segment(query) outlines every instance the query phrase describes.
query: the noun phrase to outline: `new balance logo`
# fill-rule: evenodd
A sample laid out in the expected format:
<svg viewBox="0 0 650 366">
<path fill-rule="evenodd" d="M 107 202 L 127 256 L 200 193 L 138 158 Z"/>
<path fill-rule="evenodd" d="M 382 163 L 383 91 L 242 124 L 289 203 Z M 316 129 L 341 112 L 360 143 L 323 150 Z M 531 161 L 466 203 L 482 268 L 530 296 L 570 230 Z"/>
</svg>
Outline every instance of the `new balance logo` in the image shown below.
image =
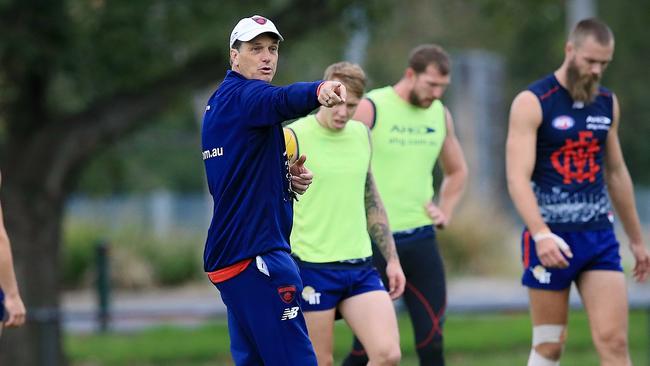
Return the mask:
<svg viewBox="0 0 650 366">
<path fill-rule="evenodd" d="M 286 308 L 283 313 L 281 320 L 289 320 L 294 318 L 297 317 L 299 309 L 299 307 L 293 307 L 291 308 Z"/>
</svg>

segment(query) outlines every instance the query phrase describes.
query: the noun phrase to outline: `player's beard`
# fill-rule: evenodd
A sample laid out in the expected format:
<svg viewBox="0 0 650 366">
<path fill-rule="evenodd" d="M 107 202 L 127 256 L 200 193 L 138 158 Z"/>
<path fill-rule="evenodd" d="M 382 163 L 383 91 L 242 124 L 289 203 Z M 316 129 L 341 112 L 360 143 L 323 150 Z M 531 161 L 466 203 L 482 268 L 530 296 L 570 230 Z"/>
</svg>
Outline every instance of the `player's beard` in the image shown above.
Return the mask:
<svg viewBox="0 0 650 366">
<path fill-rule="evenodd" d="M 433 99 L 432 101 L 424 100 L 415 92 L 415 89 L 412 89 L 409 94 L 409 103 L 417 107 L 425 109 L 430 107 L 433 102 Z"/>
<path fill-rule="evenodd" d="M 600 78 L 599 76 L 590 74 L 585 75 L 581 75 L 580 71 L 575 63 L 575 60 L 570 60 L 567 70 L 567 88 L 574 101 L 578 101 L 586 103 L 590 103 L 594 101 L 598 93 Z"/>
</svg>

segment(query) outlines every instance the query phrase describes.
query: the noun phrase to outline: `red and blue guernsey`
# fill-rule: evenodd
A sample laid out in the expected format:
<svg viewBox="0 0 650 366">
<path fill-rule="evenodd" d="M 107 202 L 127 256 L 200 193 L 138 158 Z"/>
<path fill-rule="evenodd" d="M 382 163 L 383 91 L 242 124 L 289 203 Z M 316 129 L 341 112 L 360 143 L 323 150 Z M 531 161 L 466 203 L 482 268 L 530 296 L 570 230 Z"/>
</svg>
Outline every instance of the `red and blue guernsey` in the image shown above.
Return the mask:
<svg viewBox="0 0 650 366">
<path fill-rule="evenodd" d="M 204 268 L 206 272 L 212 272 L 275 250 L 290 251 L 289 239 L 292 223 L 292 199 L 282 126 L 283 121 L 301 117 L 318 107 L 317 89 L 321 82 L 297 83 L 282 87 L 274 86 L 265 81 L 248 79 L 229 69 L 223 82 L 209 99 L 204 116 L 202 131 L 202 151 L 209 189 L 214 201 L 213 215 L 206 242 L 204 254 Z"/>
<path fill-rule="evenodd" d="M 553 74 L 530 85 L 528 89 L 537 96 L 542 108 L 543 120 L 537 131 L 536 162 L 532 176 L 533 189 L 544 220 L 552 231 L 574 231 L 607 229 L 612 227 L 613 217 L 612 210 L 603 175 L 604 156 L 607 136 L 613 120 L 613 97 L 611 92 L 601 87 L 595 100 L 588 104 L 573 100 L 570 94 L 558 81 Z"/>
</svg>

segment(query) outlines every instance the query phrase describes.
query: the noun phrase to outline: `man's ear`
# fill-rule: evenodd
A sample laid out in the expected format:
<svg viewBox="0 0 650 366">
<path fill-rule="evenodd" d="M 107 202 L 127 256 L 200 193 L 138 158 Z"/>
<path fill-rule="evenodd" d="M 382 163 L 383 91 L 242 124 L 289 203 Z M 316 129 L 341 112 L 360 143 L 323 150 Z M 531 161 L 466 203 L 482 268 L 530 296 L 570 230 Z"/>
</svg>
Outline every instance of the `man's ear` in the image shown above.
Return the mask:
<svg viewBox="0 0 650 366">
<path fill-rule="evenodd" d="M 232 67 L 238 67 L 238 60 L 237 62 L 239 52 L 235 49 L 230 48 L 230 63 Z"/>
<path fill-rule="evenodd" d="M 413 80 L 415 79 L 417 75 L 414 69 L 410 67 L 408 67 L 405 69 L 404 76 L 405 78 L 412 81 Z"/>
<path fill-rule="evenodd" d="M 567 42 L 564 49 L 565 51 L 565 55 L 571 55 L 575 50 L 575 45 L 571 42 Z"/>
</svg>

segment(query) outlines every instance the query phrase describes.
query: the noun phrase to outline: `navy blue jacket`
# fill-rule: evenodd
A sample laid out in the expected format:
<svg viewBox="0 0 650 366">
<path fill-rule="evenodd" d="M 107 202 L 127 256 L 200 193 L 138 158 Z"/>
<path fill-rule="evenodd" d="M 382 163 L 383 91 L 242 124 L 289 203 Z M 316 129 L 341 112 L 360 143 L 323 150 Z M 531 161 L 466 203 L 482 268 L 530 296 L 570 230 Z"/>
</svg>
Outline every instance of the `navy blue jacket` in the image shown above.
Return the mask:
<svg viewBox="0 0 650 366">
<path fill-rule="evenodd" d="M 237 72 L 230 70 L 222 83 L 208 101 L 202 127 L 202 150 L 208 185 L 214 202 L 213 215 L 204 250 L 204 268 L 206 272 L 211 272 L 273 250 L 290 251 L 289 238 L 292 225 L 292 199 L 282 126 L 283 121 L 304 116 L 319 106 L 317 89 L 321 82 L 297 83 L 283 87 L 274 86 L 264 81 L 247 79 Z"/>
</svg>

